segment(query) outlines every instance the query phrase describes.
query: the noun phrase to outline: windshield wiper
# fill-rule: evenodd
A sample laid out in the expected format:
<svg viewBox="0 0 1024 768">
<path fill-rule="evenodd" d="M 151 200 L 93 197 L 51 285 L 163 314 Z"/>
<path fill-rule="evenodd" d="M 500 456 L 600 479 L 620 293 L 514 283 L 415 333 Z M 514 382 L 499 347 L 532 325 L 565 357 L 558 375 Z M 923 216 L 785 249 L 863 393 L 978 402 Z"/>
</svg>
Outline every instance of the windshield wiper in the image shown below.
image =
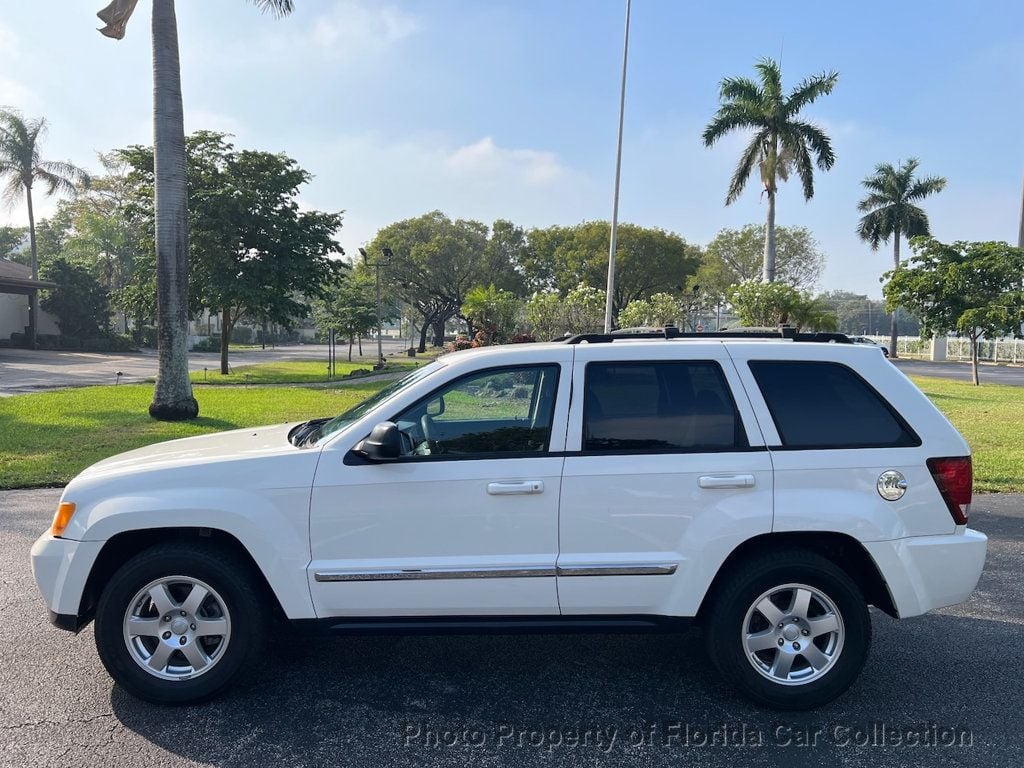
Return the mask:
<svg viewBox="0 0 1024 768">
<path fill-rule="evenodd" d="M 331 420 L 330 416 L 311 420 L 298 424 L 289 431 L 288 436 L 289 442 L 296 446 L 302 446 L 314 434 L 319 431 L 321 426 Z"/>
</svg>

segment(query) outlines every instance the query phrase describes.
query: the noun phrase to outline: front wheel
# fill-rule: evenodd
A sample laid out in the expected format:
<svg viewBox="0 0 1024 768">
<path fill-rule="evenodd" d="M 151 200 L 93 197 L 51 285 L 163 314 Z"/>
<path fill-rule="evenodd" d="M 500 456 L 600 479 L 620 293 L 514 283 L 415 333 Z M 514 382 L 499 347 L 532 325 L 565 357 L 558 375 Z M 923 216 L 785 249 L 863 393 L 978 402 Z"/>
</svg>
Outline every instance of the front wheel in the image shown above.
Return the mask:
<svg viewBox="0 0 1024 768">
<path fill-rule="evenodd" d="M 95 628 L 96 645 L 103 664 L 115 681 L 131 694 L 154 703 L 193 703 L 212 697 L 228 686 L 239 674 L 254 664 L 264 637 L 267 612 L 245 564 L 224 551 L 205 544 L 184 542 L 157 546 L 142 552 L 119 569 L 104 589 L 97 608 Z"/>
<path fill-rule="evenodd" d="M 803 550 L 787 550 L 758 558 L 740 566 L 714 594 L 705 636 L 709 655 L 724 677 L 755 702 L 775 708 L 793 710 L 814 708 L 833 700 L 849 688 L 861 671 L 870 646 L 871 625 L 866 603 L 856 583 L 841 569 L 819 555 Z"/>
</svg>

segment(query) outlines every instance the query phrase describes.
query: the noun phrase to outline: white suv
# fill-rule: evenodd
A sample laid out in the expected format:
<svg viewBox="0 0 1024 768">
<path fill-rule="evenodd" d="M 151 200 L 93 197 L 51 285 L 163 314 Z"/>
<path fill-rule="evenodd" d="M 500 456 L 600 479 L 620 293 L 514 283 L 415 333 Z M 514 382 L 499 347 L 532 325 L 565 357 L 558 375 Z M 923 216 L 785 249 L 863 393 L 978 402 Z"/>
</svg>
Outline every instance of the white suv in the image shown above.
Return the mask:
<svg viewBox="0 0 1024 768">
<path fill-rule="evenodd" d="M 708 338 L 589 336 L 556 343 L 501 346 L 448 355 L 414 371 L 335 419 L 236 431 L 162 443 L 99 462 L 65 488 L 53 526 L 31 550 L 34 573 L 56 626 L 77 632 L 94 617 L 99 656 L 114 679 L 132 694 L 156 702 L 191 702 L 212 696 L 252 665 L 274 617 L 312 628 L 362 632 L 681 627 L 694 620 L 703 625 L 709 654 L 727 680 L 761 704 L 792 709 L 819 706 L 847 690 L 863 666 L 871 638 L 870 604 L 898 618 L 965 601 L 977 584 L 985 558 L 986 536 L 966 527 L 972 474 L 968 445 L 929 400 L 877 351 L 844 343 L 807 343 L 811 339 Z"/>
</svg>

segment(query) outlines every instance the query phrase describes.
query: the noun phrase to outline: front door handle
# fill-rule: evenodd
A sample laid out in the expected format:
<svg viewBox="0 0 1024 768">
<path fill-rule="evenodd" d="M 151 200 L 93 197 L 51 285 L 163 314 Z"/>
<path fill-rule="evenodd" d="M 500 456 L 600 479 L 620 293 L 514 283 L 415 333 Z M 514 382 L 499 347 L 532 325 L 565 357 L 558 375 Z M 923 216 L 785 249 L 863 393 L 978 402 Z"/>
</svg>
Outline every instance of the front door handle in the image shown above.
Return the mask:
<svg viewBox="0 0 1024 768">
<path fill-rule="evenodd" d="M 751 488 L 755 486 L 755 477 L 751 474 L 735 474 L 733 475 L 707 475 L 699 477 L 699 487 L 709 489 Z"/>
<path fill-rule="evenodd" d="M 525 480 L 527 481 L 504 482 L 492 482 L 487 485 L 487 493 L 491 495 L 504 495 L 537 494 L 542 493 L 544 489 L 544 483 L 540 480 Z"/>
</svg>

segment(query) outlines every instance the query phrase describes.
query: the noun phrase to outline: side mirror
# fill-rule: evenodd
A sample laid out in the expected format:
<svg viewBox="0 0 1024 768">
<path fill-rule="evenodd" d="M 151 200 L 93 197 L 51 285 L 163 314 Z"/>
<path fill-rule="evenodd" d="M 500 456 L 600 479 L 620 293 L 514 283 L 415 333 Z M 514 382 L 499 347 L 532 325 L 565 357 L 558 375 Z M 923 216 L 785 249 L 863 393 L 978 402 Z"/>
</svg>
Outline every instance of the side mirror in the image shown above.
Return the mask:
<svg viewBox="0 0 1024 768">
<path fill-rule="evenodd" d="M 427 402 L 425 409 L 426 414 L 432 417 L 440 416 L 445 412 L 446 406 L 443 396 L 439 396 L 435 399 Z"/>
<path fill-rule="evenodd" d="M 374 426 L 369 436 L 358 443 L 352 450 L 356 454 L 374 462 L 390 461 L 398 458 L 401 454 L 402 441 L 400 433 L 396 424 L 392 422 L 382 422 Z"/>
</svg>

